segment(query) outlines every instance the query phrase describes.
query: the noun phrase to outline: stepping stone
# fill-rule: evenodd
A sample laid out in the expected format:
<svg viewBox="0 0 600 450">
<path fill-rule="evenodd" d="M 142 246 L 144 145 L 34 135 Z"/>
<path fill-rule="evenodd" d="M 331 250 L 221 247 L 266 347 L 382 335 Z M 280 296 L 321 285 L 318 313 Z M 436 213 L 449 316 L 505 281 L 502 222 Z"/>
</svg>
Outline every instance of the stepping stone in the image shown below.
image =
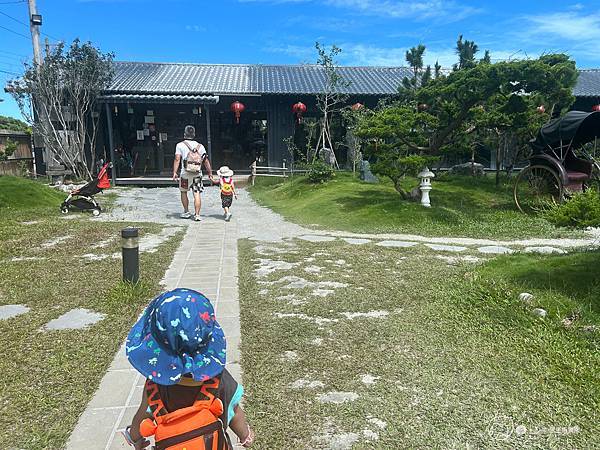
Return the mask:
<svg viewBox="0 0 600 450">
<path fill-rule="evenodd" d="M 428 247 L 433 250 L 438 251 L 459 252 L 461 252 L 467 250 L 467 247 L 457 246 L 446 245 L 436 244 L 424 244 Z"/>
<path fill-rule="evenodd" d="M 47 258 L 43 257 L 14 257 L 9 260 L 12 262 L 31 261 L 33 261 L 45 260 Z"/>
<path fill-rule="evenodd" d="M 27 313 L 31 309 L 24 305 L 2 305 L 0 308 L 0 320 L 4 319 L 8 319 Z"/>
<path fill-rule="evenodd" d="M 51 240 L 45 242 L 41 244 L 42 249 L 43 248 L 51 248 L 56 246 L 72 238 L 72 236 L 68 235 L 66 236 L 61 236 Z"/>
<path fill-rule="evenodd" d="M 36 220 L 32 221 L 27 221 L 21 222 L 22 225 L 26 225 L 26 226 L 38 224 L 40 222 L 39 221 L 34 221 Z"/>
<path fill-rule="evenodd" d="M 371 242 L 371 240 L 370 239 L 352 238 L 343 238 L 341 239 L 348 243 L 354 245 L 363 245 Z"/>
<path fill-rule="evenodd" d="M 506 247 L 500 246 L 485 246 L 483 247 L 478 248 L 479 253 L 490 254 L 507 254 L 514 253 L 514 250 L 511 249 Z"/>
<path fill-rule="evenodd" d="M 103 314 L 81 308 L 77 308 L 72 310 L 49 322 L 42 328 L 45 330 L 58 330 L 81 329 L 85 328 L 98 322 L 105 318 L 105 314 Z"/>
<path fill-rule="evenodd" d="M 390 240 L 386 240 L 378 243 L 376 245 L 384 247 L 400 248 L 404 248 L 416 246 L 419 243 L 415 242 L 398 241 Z"/>
<path fill-rule="evenodd" d="M 544 246 L 540 247 L 528 247 L 523 250 L 527 253 L 553 254 L 566 254 L 566 251 L 562 249 L 557 248 L 548 246 Z"/>
<path fill-rule="evenodd" d="M 314 235 L 303 235 L 305 236 L 300 236 L 299 239 L 300 239 L 311 242 L 328 242 L 336 240 L 334 239 L 336 238 L 330 236 Z"/>
<path fill-rule="evenodd" d="M 86 259 L 90 261 L 100 261 L 110 257 L 108 256 L 110 255 L 100 254 L 94 254 L 91 253 L 82 255 L 81 254 L 81 258 Z"/>
<path fill-rule="evenodd" d="M 334 391 L 332 392 L 326 393 L 318 395 L 319 402 L 323 403 L 327 403 L 340 404 L 357 400 L 360 396 L 354 392 L 344 392 Z"/>
</svg>

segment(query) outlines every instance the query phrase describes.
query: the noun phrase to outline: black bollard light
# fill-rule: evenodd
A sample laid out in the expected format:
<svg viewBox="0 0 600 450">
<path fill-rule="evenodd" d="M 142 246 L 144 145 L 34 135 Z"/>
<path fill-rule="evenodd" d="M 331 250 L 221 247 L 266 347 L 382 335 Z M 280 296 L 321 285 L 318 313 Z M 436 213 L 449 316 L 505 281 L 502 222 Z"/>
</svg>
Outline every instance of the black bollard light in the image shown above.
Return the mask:
<svg viewBox="0 0 600 450">
<path fill-rule="evenodd" d="M 137 228 L 128 227 L 121 230 L 122 241 L 122 251 L 123 273 L 123 281 L 133 283 L 137 283 L 139 280 L 139 236 Z"/>
</svg>

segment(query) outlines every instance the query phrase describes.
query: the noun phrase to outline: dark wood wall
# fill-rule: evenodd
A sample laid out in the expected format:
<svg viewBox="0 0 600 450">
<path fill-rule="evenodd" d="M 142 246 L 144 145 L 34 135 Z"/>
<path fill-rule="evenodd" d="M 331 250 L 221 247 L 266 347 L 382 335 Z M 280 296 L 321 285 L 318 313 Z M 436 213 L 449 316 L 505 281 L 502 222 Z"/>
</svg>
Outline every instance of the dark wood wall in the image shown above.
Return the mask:
<svg viewBox="0 0 600 450">
<path fill-rule="evenodd" d="M 268 144 L 268 165 L 274 167 L 282 167 L 284 158 L 289 166 L 290 156 L 286 145 L 284 139 L 293 135 L 295 126 L 294 117 L 291 109 L 292 105 L 291 99 L 285 95 L 281 97 L 272 97 L 266 102 L 267 108 Z"/>
</svg>

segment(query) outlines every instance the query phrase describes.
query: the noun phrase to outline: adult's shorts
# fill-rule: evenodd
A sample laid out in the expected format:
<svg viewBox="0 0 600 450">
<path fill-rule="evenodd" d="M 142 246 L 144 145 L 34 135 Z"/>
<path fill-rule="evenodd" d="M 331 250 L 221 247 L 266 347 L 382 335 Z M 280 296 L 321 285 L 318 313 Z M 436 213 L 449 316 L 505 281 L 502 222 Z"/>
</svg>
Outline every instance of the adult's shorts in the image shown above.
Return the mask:
<svg viewBox="0 0 600 450">
<path fill-rule="evenodd" d="M 191 189 L 195 193 L 199 193 L 203 191 L 202 178 L 202 173 L 190 173 L 183 171 L 179 179 L 179 188 L 181 192 L 187 192 Z"/>
</svg>

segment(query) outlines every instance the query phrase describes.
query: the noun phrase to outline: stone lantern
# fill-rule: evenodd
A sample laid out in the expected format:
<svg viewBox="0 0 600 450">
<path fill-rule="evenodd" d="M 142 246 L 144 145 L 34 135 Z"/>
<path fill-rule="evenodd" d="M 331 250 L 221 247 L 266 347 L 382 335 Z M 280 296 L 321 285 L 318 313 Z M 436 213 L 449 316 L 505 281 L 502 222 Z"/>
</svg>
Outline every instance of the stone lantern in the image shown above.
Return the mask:
<svg viewBox="0 0 600 450">
<path fill-rule="evenodd" d="M 431 207 L 429 193 L 432 189 L 431 182 L 431 178 L 435 177 L 435 174 L 426 167 L 417 175 L 421 178 L 421 182 L 419 187 L 422 193 L 421 200 L 421 204 L 425 207 Z"/>
</svg>

